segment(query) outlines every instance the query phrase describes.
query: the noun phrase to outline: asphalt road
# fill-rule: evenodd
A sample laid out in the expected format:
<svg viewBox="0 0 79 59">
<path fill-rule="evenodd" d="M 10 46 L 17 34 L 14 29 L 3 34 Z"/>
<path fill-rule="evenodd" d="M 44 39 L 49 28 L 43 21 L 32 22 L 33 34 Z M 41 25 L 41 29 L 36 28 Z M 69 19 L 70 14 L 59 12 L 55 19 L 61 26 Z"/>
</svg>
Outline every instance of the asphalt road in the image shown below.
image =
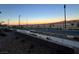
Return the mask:
<svg viewBox="0 0 79 59">
<path fill-rule="evenodd" d="M 3 53 L 10 54 L 62 54 L 65 53 L 63 54 L 69 53 L 67 54 L 74 53 L 74 50 L 67 47 L 62 46 L 52 43 L 39 39 L 26 35 L 13 31 L 2 31 L 2 34 L 0 31 L 0 53 L 3 54 Z"/>
</svg>

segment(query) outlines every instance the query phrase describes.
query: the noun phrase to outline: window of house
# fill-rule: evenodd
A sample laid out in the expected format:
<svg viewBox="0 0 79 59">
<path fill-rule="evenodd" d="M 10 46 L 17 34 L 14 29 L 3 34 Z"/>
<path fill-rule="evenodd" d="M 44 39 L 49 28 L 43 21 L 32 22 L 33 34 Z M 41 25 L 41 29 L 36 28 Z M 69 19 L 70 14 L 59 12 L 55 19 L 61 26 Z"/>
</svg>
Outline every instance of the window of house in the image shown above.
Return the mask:
<svg viewBox="0 0 79 59">
<path fill-rule="evenodd" d="M 79 27 L 79 23 L 78 22 L 77 27 Z"/>
<path fill-rule="evenodd" d="M 71 23 L 71 26 L 74 26 L 74 23 Z"/>
</svg>

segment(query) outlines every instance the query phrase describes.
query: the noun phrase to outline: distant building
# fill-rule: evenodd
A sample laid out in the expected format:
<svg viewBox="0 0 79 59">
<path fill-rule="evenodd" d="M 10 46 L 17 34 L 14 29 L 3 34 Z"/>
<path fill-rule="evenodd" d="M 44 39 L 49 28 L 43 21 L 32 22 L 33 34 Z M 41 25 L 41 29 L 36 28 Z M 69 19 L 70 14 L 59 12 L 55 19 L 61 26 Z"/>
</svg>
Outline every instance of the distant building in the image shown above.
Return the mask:
<svg viewBox="0 0 79 59">
<path fill-rule="evenodd" d="M 41 24 L 29 25 L 29 27 L 32 26 L 30 27 L 37 28 L 59 28 L 63 29 L 64 27 L 64 21 L 60 22 L 52 23 L 45 24 Z M 67 21 L 66 24 L 66 29 L 79 29 L 79 20 L 69 20 L 71 21 Z"/>
<path fill-rule="evenodd" d="M 21 25 L 22 28 L 27 28 L 25 27 L 34 28 L 53 28 L 60 29 L 64 29 L 64 21 L 60 21 L 62 22 L 51 23 L 43 24 L 31 24 Z M 66 21 L 66 29 L 79 29 L 79 20 L 69 20 L 71 21 Z M 11 27 L 20 27 L 18 25 L 14 25 Z"/>
</svg>

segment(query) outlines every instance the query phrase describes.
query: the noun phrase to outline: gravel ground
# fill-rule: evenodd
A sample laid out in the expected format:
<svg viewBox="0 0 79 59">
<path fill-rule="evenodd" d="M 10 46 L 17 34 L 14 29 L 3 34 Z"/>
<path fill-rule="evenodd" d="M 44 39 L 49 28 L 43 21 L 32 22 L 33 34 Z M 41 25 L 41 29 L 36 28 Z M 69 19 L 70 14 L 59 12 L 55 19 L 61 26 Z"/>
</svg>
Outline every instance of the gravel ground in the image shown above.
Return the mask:
<svg viewBox="0 0 79 59">
<path fill-rule="evenodd" d="M 74 53 L 74 50 L 66 47 L 62 46 L 52 43 L 39 39 L 26 35 L 13 31 L 4 31 L 0 32 L 0 54 L 69 54 Z"/>
</svg>

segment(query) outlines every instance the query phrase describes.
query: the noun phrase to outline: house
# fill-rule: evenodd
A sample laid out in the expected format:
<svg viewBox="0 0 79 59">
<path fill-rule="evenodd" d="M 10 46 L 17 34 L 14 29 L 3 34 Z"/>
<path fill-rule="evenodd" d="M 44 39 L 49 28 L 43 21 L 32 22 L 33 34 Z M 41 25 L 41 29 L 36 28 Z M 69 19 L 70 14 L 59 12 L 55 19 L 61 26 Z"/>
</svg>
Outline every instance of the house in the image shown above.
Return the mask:
<svg viewBox="0 0 79 59">
<path fill-rule="evenodd" d="M 51 23 L 45 24 L 35 24 L 31 25 L 31 27 L 36 28 L 59 28 L 63 29 L 65 24 L 64 21 L 60 21 L 62 22 Z M 79 29 L 79 20 L 69 20 L 71 21 L 66 21 L 66 29 Z M 29 24 L 29 26 L 30 26 L 30 25 Z"/>
</svg>

